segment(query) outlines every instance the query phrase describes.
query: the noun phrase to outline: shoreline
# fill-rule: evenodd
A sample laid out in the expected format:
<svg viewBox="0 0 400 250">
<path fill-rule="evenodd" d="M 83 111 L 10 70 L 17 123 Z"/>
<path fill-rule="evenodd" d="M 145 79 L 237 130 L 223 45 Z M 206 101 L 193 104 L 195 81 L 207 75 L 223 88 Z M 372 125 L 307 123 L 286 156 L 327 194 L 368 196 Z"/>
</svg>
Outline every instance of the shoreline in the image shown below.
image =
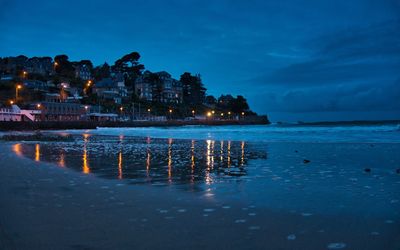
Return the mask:
<svg viewBox="0 0 400 250">
<path fill-rule="evenodd" d="M 187 121 L 179 120 L 157 121 L 133 121 L 123 122 L 117 121 L 113 122 L 109 121 L 99 121 L 101 122 L 93 121 L 49 121 L 27 122 L 0 121 L 0 131 L 18 131 L 41 130 L 55 130 L 78 129 L 95 129 L 99 127 L 110 127 L 114 128 L 119 127 L 174 127 L 192 125 L 214 126 L 237 125 L 269 125 L 270 123 L 266 116 L 261 116 L 256 118 L 240 120 L 197 120 Z"/>
</svg>

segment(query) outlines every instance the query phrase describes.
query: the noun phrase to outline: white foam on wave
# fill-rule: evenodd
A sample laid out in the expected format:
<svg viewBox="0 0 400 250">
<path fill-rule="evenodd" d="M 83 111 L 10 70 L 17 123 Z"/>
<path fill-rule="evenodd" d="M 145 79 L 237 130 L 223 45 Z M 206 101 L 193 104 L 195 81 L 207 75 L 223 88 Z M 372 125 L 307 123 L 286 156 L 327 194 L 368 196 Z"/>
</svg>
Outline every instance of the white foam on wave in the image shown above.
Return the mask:
<svg viewBox="0 0 400 250">
<path fill-rule="evenodd" d="M 269 125 L 241 126 L 193 126 L 171 127 L 124 128 L 99 128 L 95 130 L 85 130 L 85 133 L 97 135 L 128 136 L 133 136 L 157 138 L 191 139 L 204 140 L 221 140 L 244 141 L 267 142 L 364 142 L 383 142 L 400 143 L 400 132 L 397 124 L 391 125 L 379 125 L 335 126 L 313 126 L 301 125 L 291 126 Z M 76 134 L 81 134 L 83 130 L 70 130 L 66 132 Z"/>
</svg>

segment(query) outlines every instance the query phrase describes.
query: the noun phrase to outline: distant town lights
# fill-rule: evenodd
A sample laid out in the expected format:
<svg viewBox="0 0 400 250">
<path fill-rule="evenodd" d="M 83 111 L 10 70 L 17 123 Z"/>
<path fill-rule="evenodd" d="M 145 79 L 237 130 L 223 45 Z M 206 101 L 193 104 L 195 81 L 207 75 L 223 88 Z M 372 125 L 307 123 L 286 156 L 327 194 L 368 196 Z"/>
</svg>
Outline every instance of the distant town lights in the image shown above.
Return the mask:
<svg viewBox="0 0 400 250">
<path fill-rule="evenodd" d="M 207 112 L 207 116 L 210 117 L 212 116 L 212 112 Z"/>
</svg>

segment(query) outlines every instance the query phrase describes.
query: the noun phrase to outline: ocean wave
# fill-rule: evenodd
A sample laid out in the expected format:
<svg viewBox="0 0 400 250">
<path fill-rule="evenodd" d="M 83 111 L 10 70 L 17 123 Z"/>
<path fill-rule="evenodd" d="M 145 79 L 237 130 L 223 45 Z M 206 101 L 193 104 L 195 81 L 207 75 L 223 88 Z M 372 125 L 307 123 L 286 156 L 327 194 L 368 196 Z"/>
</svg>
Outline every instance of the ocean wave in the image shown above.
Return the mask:
<svg viewBox="0 0 400 250">
<path fill-rule="evenodd" d="M 400 143 L 400 126 L 395 124 L 385 125 L 353 126 L 321 126 L 300 125 L 292 126 L 278 125 L 230 126 L 194 126 L 172 127 L 123 128 L 99 128 L 95 130 L 86 130 L 85 133 L 97 135 L 122 136 L 133 136 L 157 138 L 196 139 L 202 139 L 242 141 L 267 142 L 389 142 Z M 68 133 L 82 133 L 82 130 L 69 130 Z"/>
</svg>

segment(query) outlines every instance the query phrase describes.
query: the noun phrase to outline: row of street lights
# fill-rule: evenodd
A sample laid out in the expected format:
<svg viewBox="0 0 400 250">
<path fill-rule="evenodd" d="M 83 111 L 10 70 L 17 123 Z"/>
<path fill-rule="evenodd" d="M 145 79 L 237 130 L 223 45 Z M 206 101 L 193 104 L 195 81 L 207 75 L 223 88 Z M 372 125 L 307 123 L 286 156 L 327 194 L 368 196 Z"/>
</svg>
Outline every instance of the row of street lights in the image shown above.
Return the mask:
<svg viewBox="0 0 400 250">
<path fill-rule="evenodd" d="M 206 116 L 210 118 L 214 116 L 215 116 L 215 112 L 213 109 L 212 111 L 208 111 L 206 114 Z M 149 117 L 151 114 L 151 108 L 148 108 L 147 111 Z M 231 118 L 232 112 L 230 111 L 228 111 L 227 114 L 229 116 L 229 120 Z M 122 105 L 119 109 L 122 115 L 124 108 Z M 173 113 L 173 109 L 168 109 L 168 113 L 171 115 Z M 196 112 L 197 111 L 193 110 L 191 112 L 193 117 L 195 116 Z M 220 112 L 220 116 L 223 117 L 225 116 L 225 113 L 222 112 L 221 114 Z M 245 116 L 245 112 L 241 112 L 241 116 L 243 117 Z"/>
</svg>

